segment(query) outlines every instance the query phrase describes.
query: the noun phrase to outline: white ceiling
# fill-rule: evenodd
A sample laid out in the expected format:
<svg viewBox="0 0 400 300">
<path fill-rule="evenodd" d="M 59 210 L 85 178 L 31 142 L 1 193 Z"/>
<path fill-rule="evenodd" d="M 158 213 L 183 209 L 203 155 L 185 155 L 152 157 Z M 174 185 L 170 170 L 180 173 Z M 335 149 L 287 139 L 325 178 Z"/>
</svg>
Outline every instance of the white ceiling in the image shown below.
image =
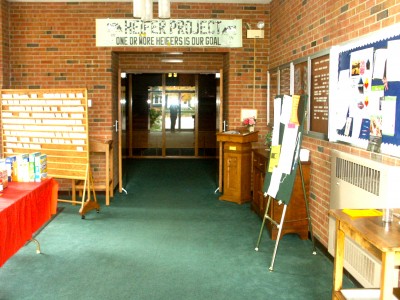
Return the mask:
<svg viewBox="0 0 400 300">
<path fill-rule="evenodd" d="M 171 0 L 171 2 L 190 3 L 192 2 L 197 3 L 233 3 L 254 4 L 268 4 L 273 0 Z M 132 0 L 7 0 L 10 2 L 132 2 Z M 158 0 L 153 0 L 153 2 L 158 2 Z"/>
</svg>

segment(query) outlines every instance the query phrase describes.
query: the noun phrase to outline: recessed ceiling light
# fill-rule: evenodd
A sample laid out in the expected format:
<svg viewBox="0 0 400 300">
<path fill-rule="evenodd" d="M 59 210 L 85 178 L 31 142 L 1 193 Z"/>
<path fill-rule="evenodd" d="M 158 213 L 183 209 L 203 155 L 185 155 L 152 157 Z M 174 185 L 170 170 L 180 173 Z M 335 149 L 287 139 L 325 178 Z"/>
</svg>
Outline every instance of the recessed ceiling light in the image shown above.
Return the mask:
<svg viewBox="0 0 400 300">
<path fill-rule="evenodd" d="M 166 63 L 183 63 L 183 59 L 162 59 L 161 62 Z"/>
</svg>

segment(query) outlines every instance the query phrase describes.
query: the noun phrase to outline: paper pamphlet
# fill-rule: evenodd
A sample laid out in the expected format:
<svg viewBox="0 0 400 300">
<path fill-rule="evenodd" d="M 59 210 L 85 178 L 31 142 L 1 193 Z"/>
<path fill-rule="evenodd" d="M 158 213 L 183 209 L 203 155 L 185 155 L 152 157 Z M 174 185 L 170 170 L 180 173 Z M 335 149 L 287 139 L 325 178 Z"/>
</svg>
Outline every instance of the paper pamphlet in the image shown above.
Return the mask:
<svg viewBox="0 0 400 300">
<path fill-rule="evenodd" d="M 298 109 L 300 98 L 300 96 L 298 95 L 293 95 L 292 98 L 292 107 L 290 119 L 290 124 L 292 124 L 299 125 L 298 116 Z"/>
<path fill-rule="evenodd" d="M 290 174 L 292 170 L 293 158 L 293 154 L 294 155 L 297 143 L 298 129 L 298 124 L 297 126 L 296 124 L 294 128 L 292 128 L 287 125 L 286 126 L 283 136 L 281 151 L 279 163 L 278 167 L 279 167 L 282 172 L 286 174 Z"/>
<path fill-rule="evenodd" d="M 386 76 L 388 81 L 400 81 L 400 71 L 398 67 L 400 63 L 400 56 L 398 55 L 400 48 L 400 40 L 391 40 L 393 41 L 388 41 L 387 50 Z"/>
<path fill-rule="evenodd" d="M 383 215 L 382 211 L 381 211 L 374 209 L 343 209 L 343 212 L 354 218 L 357 217 L 370 217 L 381 216 Z"/>
<path fill-rule="evenodd" d="M 270 184 L 268 188 L 267 195 L 271 196 L 271 197 L 275 198 L 279 189 L 281 181 L 282 176 L 282 172 L 277 168 L 275 168 L 272 174 Z"/>
<path fill-rule="evenodd" d="M 280 122 L 285 125 L 289 123 L 291 115 L 292 109 L 292 97 L 287 95 L 284 95 L 283 100 L 281 112 Z"/>
<path fill-rule="evenodd" d="M 281 146 L 279 145 L 275 145 L 277 146 L 271 146 L 270 160 L 269 163 L 268 172 L 273 172 L 273 169 L 278 166 L 279 161 L 280 153 Z"/>
<path fill-rule="evenodd" d="M 280 123 L 281 109 L 282 103 L 280 98 L 275 98 L 274 101 L 274 121 L 272 137 L 271 145 L 275 145 L 275 146 L 279 144 L 279 137 Z"/>
</svg>

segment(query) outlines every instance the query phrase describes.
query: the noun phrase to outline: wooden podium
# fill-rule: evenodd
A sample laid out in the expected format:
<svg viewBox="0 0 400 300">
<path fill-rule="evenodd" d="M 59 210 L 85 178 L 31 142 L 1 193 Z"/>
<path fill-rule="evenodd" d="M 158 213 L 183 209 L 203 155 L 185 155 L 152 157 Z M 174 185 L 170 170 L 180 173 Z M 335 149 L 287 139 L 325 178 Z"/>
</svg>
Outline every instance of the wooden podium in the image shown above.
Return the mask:
<svg viewBox="0 0 400 300">
<path fill-rule="evenodd" d="M 222 168 L 220 168 L 220 178 L 223 173 L 223 193 L 219 198 L 220 200 L 224 200 L 241 204 L 245 202 L 251 201 L 251 153 L 252 147 L 251 143 L 258 141 L 258 131 L 254 132 L 240 134 L 240 133 L 235 134 L 223 132 L 217 134 L 217 141 L 223 144 L 223 158 L 220 157 L 220 166 L 222 163 Z"/>
</svg>

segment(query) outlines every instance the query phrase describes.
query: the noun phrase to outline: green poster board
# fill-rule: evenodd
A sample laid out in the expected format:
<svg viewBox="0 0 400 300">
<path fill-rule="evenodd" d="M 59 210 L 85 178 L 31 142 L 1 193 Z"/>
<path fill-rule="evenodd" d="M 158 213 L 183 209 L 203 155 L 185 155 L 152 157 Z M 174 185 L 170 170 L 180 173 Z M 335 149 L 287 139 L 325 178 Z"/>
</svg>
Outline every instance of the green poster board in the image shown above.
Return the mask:
<svg viewBox="0 0 400 300">
<path fill-rule="evenodd" d="M 272 197 L 277 201 L 281 201 L 285 204 L 289 204 L 293 190 L 294 182 L 296 177 L 297 165 L 299 161 L 298 154 L 299 156 L 299 151 L 294 151 L 292 155 L 293 155 L 293 166 L 291 170 L 290 174 L 282 174 L 279 186 L 276 197 Z M 306 117 L 308 95 L 301 95 L 298 107 L 297 114 L 299 124 L 298 127 L 298 137 L 296 145 L 296 149 L 300 150 L 302 139 L 303 138 L 304 124 Z M 265 176 L 263 191 L 265 195 L 269 188 L 271 181 L 272 175 L 275 169 L 271 172 L 267 172 L 269 171 L 269 165 Z M 285 128 L 284 124 L 280 123 L 279 138 L 279 145 L 283 146 L 282 145 Z M 280 95 L 275 98 L 280 98 L 281 106 L 283 101 L 283 95 Z M 269 160 L 269 164 L 271 163 L 271 157 Z"/>
</svg>

